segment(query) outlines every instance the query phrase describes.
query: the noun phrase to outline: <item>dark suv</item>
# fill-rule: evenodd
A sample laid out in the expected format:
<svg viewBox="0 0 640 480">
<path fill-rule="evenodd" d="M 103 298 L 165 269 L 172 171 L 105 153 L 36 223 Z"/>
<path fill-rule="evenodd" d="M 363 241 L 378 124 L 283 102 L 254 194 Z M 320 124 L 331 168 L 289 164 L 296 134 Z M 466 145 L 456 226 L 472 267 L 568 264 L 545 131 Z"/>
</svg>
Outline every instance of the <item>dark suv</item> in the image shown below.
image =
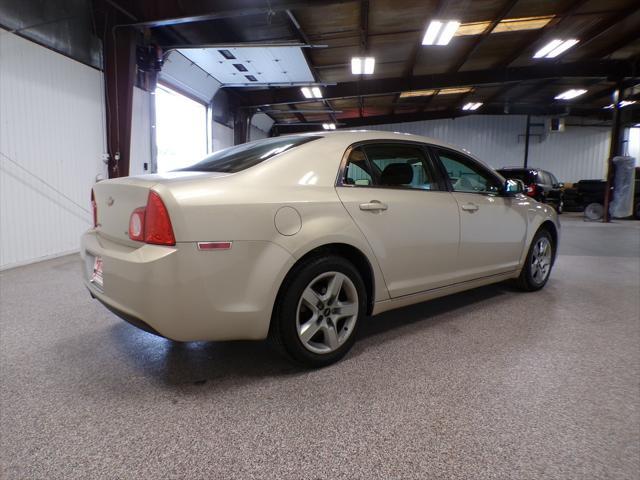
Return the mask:
<svg viewBox="0 0 640 480">
<path fill-rule="evenodd" d="M 558 213 L 562 213 L 564 200 L 563 195 L 563 184 L 559 182 L 553 174 L 547 171 L 535 168 L 507 167 L 497 170 L 502 176 L 508 179 L 514 179 L 523 181 L 526 189 L 525 193 L 529 196 L 540 202 L 550 204 Z"/>
</svg>

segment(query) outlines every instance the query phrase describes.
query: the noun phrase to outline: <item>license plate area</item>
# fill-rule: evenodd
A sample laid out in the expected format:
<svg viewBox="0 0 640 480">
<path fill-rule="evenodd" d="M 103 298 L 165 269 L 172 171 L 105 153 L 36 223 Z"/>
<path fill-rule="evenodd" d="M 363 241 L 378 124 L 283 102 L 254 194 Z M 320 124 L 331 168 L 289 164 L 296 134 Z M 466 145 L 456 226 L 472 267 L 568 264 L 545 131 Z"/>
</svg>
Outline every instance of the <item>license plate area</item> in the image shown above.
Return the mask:
<svg viewBox="0 0 640 480">
<path fill-rule="evenodd" d="M 103 280 L 103 259 L 99 256 L 94 256 L 93 263 L 91 271 L 90 270 L 89 280 L 98 290 L 102 292 L 104 287 Z"/>
</svg>

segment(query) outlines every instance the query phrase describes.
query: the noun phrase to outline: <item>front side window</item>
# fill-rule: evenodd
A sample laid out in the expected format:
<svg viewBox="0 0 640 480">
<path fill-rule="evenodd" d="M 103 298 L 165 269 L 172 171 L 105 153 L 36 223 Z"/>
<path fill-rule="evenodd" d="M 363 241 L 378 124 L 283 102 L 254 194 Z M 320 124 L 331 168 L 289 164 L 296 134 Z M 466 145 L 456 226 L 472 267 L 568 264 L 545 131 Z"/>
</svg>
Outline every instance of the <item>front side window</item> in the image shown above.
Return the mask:
<svg viewBox="0 0 640 480">
<path fill-rule="evenodd" d="M 480 193 L 491 193 L 496 194 L 500 192 L 503 187 L 496 177 L 474 162 L 454 152 L 443 150 L 437 150 L 439 158 L 443 166 L 446 171 L 453 190 L 457 192 Z"/>
<path fill-rule="evenodd" d="M 216 152 L 193 165 L 179 171 L 214 172 L 235 173 L 246 169 L 256 165 L 274 156 L 321 137 L 317 136 L 292 136 L 290 137 L 279 137 L 264 139 L 235 146 Z"/>
<path fill-rule="evenodd" d="M 389 187 L 400 187 L 427 190 L 438 189 L 432 174 L 426 167 L 426 160 L 423 149 L 415 145 L 392 144 L 370 144 L 363 147 L 366 156 L 370 163 L 377 184 Z"/>
</svg>

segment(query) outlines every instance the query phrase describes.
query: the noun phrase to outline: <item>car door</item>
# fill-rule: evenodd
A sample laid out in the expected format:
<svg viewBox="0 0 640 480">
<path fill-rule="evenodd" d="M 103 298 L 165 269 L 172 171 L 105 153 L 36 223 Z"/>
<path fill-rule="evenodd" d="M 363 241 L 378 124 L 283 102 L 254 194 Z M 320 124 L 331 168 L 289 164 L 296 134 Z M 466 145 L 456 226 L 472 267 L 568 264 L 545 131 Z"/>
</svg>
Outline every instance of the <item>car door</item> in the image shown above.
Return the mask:
<svg viewBox="0 0 640 480">
<path fill-rule="evenodd" d="M 433 152 L 448 180 L 452 193 L 458 204 L 460 215 L 460 248 L 457 267 L 462 278 L 466 280 L 502 273 L 516 269 L 524 247 L 527 228 L 527 203 L 524 197 L 502 195 L 503 187 L 501 179 L 488 168 L 467 156 L 450 149 L 434 147 Z"/>
<path fill-rule="evenodd" d="M 459 216 L 457 203 L 438 174 L 424 147 L 417 142 L 367 142 L 353 146 L 347 151 L 336 189 L 341 201 L 370 244 L 379 264 L 391 297 L 397 297 L 435 288 L 455 282 L 459 235 Z"/>
</svg>

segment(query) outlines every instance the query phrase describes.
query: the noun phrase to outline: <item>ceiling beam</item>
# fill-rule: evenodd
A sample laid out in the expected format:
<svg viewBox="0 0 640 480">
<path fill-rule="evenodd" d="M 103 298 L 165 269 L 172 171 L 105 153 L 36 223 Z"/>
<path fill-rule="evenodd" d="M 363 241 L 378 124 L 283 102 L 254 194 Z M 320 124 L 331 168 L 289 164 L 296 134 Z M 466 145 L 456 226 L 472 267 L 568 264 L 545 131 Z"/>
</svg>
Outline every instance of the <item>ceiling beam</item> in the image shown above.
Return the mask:
<svg viewBox="0 0 640 480">
<path fill-rule="evenodd" d="M 482 106 L 481 113 L 464 111 L 458 108 L 452 108 L 434 111 L 384 115 L 359 118 L 340 118 L 340 124 L 345 128 L 365 127 L 374 125 L 403 123 L 428 120 L 443 119 L 452 119 L 475 115 L 505 115 L 501 106 Z M 510 113 L 512 115 L 527 115 L 546 116 L 550 115 L 561 116 L 571 115 L 596 117 L 605 119 L 610 117 L 609 111 L 600 109 L 563 106 L 549 106 L 521 104 L 513 107 Z M 281 125 L 287 133 L 319 130 L 316 128 L 310 128 L 305 125 L 293 124 L 289 126 Z"/>
<path fill-rule="evenodd" d="M 529 46 L 537 43 L 551 31 L 555 30 L 562 22 L 570 18 L 584 5 L 591 0 L 575 0 L 562 11 L 555 15 L 559 17 L 558 21 L 539 30 L 534 31 L 531 35 L 527 35 L 525 40 L 521 43 L 518 46 L 506 60 L 500 62 L 498 65 L 506 67 L 510 65 L 521 56 L 524 51 L 528 50 Z"/>
<path fill-rule="evenodd" d="M 286 14 L 290 21 L 292 28 L 297 36 L 308 44 L 310 43 L 309 38 L 298 21 L 293 12 L 289 9 L 287 9 Z M 307 50 L 303 50 L 303 54 L 306 62 L 316 82 L 320 79 L 318 72 L 309 58 L 310 54 Z M 333 112 L 333 108 L 327 101 L 323 99 L 322 102 L 326 109 L 333 123 L 337 123 L 337 118 Z M 295 114 L 297 118 L 302 121 L 307 121 L 299 109 Z M 289 110 L 293 112 L 294 108 L 290 105 L 288 105 Z"/>
<path fill-rule="evenodd" d="M 635 4 L 634 6 L 612 13 L 612 15 L 605 17 L 592 28 L 587 31 L 584 35 L 580 35 L 585 39 L 574 47 L 575 51 L 579 51 L 607 32 L 619 23 L 635 13 L 639 7 Z M 586 56 L 593 58 L 592 54 Z M 635 32 L 637 39 L 638 32 Z"/>
<path fill-rule="evenodd" d="M 591 61 L 561 64 L 551 63 L 527 66 L 427 75 L 410 78 L 394 78 L 346 82 L 333 86 L 324 87 L 324 100 L 390 94 L 411 90 L 509 83 L 529 80 L 559 78 L 563 77 L 574 78 L 578 77 L 593 78 L 626 77 L 635 75 L 633 65 L 628 62 L 611 60 L 607 61 Z M 260 106 L 293 103 L 305 103 L 316 101 L 302 98 L 299 88 L 279 88 L 281 89 L 257 90 L 241 92 L 246 107 L 256 107 Z"/>
<path fill-rule="evenodd" d="M 191 12 L 184 14 L 177 9 L 175 16 L 164 18 L 150 18 L 128 25 L 137 28 L 153 28 L 171 26 L 183 24 L 248 16 L 267 15 L 288 10 L 296 10 L 319 6 L 317 2 L 310 0 L 272 0 L 269 2 L 260 2 L 264 5 L 260 7 L 240 7 L 223 10 L 212 11 L 212 7 L 206 7 L 201 10 L 195 9 Z M 355 0 L 323 0 L 322 6 L 327 6 L 352 2 Z"/>
<path fill-rule="evenodd" d="M 461 56 L 459 60 L 450 71 L 455 72 L 459 71 L 462 67 L 472 56 L 482 43 L 493 31 L 496 27 L 509 13 L 518 2 L 520 0 L 508 0 L 495 18 L 491 22 L 484 32 L 476 37 L 470 45 Z"/>
</svg>

